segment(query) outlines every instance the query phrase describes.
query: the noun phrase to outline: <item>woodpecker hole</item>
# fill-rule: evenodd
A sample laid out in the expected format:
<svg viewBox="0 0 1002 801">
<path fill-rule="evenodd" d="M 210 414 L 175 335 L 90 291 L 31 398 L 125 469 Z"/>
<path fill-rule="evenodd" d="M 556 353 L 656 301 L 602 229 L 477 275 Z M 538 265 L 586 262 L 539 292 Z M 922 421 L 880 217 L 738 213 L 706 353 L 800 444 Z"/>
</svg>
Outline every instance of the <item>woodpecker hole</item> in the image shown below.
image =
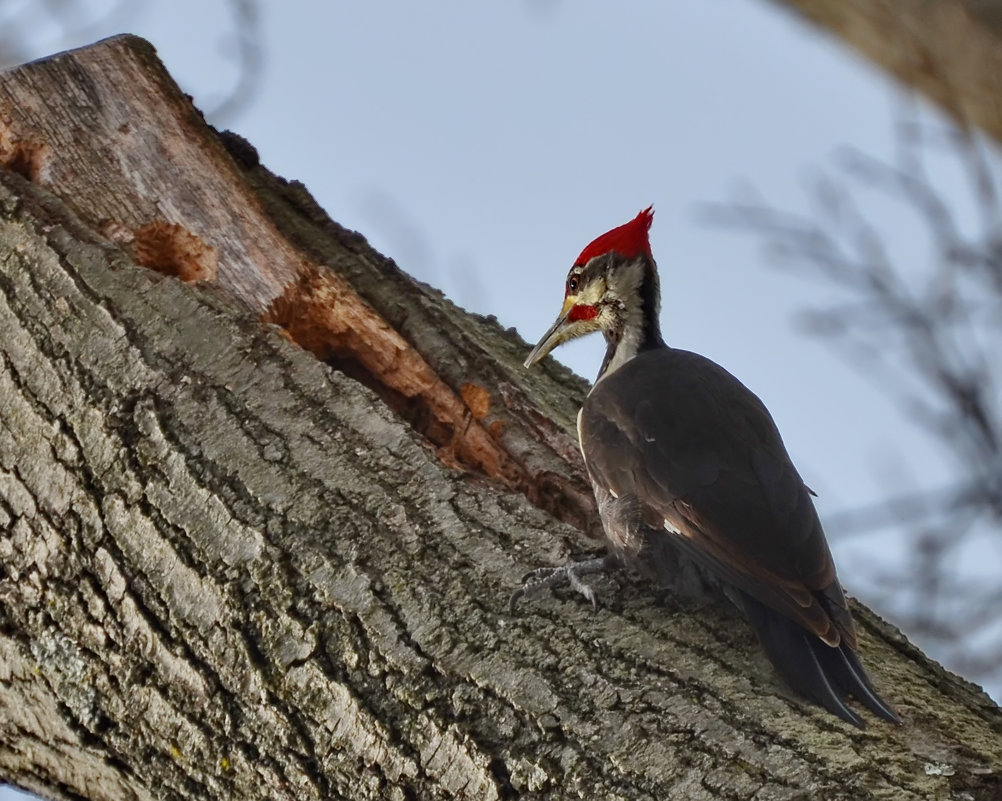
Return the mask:
<svg viewBox="0 0 1002 801">
<path fill-rule="evenodd" d="M 15 135 L 9 123 L 0 121 L 0 166 L 18 174 L 35 184 L 43 184 L 50 159 L 51 148 L 45 143 L 41 141 L 20 138 Z"/>
<path fill-rule="evenodd" d="M 138 264 L 165 275 L 177 277 L 187 283 L 199 281 L 213 281 L 217 276 L 218 258 L 214 249 L 199 237 L 180 225 L 157 219 L 135 231 L 132 244 L 133 256 Z"/>
<path fill-rule="evenodd" d="M 286 338 L 312 353 L 319 359 L 372 390 L 391 410 L 438 447 L 449 446 L 456 432 L 454 424 L 435 415 L 423 393 L 409 391 L 422 383 L 406 379 L 397 365 L 392 365 L 367 334 L 364 324 L 359 326 L 359 311 L 369 311 L 359 298 L 350 296 L 317 274 L 294 285 L 275 301 L 265 317 L 266 321 L 280 326 Z"/>
<path fill-rule="evenodd" d="M 313 271 L 286 289 L 264 316 L 264 321 L 280 326 L 287 338 L 376 393 L 393 411 L 436 448 L 439 459 L 450 466 L 470 469 L 498 480 L 512 488 L 524 489 L 529 483 L 522 470 L 480 423 L 490 409 L 489 393 L 484 388 L 468 383 L 457 394 L 437 375 L 418 352 L 404 338 L 336 276 Z"/>
<path fill-rule="evenodd" d="M 455 436 L 455 426 L 436 417 L 423 397 L 419 396 L 409 397 L 382 382 L 380 378 L 367 369 L 350 350 L 336 348 L 324 361 L 330 366 L 370 389 L 398 416 L 435 446 L 438 450 L 440 458 L 452 467 L 463 467 L 463 461 L 457 457 L 453 444 Z"/>
<path fill-rule="evenodd" d="M 597 520 L 592 492 L 586 485 L 578 486 L 571 478 L 537 470 L 531 473 L 501 445 L 505 418 L 499 415 L 493 420 L 493 408 L 504 409 L 508 403 L 501 398 L 493 404 L 491 393 L 483 386 L 469 382 L 454 390 L 433 370 L 416 348 L 360 297 L 343 279 L 323 268 L 313 268 L 285 290 L 263 317 L 263 321 L 279 327 L 283 336 L 371 390 L 434 448 L 438 459 L 446 465 L 490 478 L 526 496 L 532 504 L 589 533 L 591 523 Z"/>
</svg>

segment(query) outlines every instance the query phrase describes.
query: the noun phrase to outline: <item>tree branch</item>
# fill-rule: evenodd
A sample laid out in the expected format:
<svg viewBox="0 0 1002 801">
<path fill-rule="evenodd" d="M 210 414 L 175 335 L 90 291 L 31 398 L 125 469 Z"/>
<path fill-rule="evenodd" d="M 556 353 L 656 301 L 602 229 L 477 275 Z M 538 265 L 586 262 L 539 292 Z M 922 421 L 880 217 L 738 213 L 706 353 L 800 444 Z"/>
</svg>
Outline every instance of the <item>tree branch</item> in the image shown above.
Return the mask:
<svg viewBox="0 0 1002 801">
<path fill-rule="evenodd" d="M 1002 42 L 1002 5 L 994 0 L 936 0 L 932 2 L 916 2 L 912 0 L 780 0 L 781 4 L 793 10 L 805 19 L 840 38 L 878 66 L 935 102 L 963 128 L 977 127 L 997 141 L 1002 140 Z"/>
<path fill-rule="evenodd" d="M 0 778 L 54 798 L 434 799 L 457 798 L 932 798 L 954 792 L 995 793 L 1002 756 L 1002 714 L 982 692 L 934 664 L 868 611 L 857 606 L 866 666 L 907 724 L 855 729 L 791 697 L 779 684 L 747 629 L 727 607 L 686 608 L 621 575 L 601 582 L 599 612 L 565 594 L 537 600 L 510 618 L 505 600 L 527 568 L 566 560 L 591 516 L 570 427 L 584 385 L 556 365 L 530 376 L 518 367 L 526 345 L 494 322 L 463 313 L 325 217 L 301 187 L 270 176 L 241 139 L 218 136 L 190 109 L 144 42 L 121 37 L 0 76 L 0 426 Z"/>
</svg>

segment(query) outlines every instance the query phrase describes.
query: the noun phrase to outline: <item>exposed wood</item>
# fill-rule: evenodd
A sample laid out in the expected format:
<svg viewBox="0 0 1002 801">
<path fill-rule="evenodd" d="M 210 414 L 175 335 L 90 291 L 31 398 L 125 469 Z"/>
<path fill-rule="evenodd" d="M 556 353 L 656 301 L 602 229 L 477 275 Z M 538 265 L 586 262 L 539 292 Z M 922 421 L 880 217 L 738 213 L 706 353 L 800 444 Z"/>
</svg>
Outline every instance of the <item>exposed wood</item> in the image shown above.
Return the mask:
<svg viewBox="0 0 1002 801">
<path fill-rule="evenodd" d="M 428 799 L 463 798 L 742 799 L 995 798 L 1001 789 L 1002 713 L 982 692 L 936 666 L 865 609 L 858 609 L 864 658 L 883 695 L 894 703 L 907 724 L 857 730 L 790 697 L 780 686 L 743 623 L 726 607 L 689 608 L 619 576 L 601 582 L 599 612 L 563 593 L 530 602 L 521 617 L 509 617 L 505 600 L 527 568 L 565 560 L 581 543 L 580 530 L 588 515 L 571 421 L 583 384 L 555 366 L 529 376 L 519 367 L 526 345 L 492 321 L 463 313 L 326 218 L 302 188 L 269 175 L 242 140 L 217 137 L 184 102 L 146 43 L 124 37 L 0 75 L 8 169 L 0 169 L 0 778 L 55 798 Z M 124 119 L 149 120 L 133 156 L 100 144 Z"/>
<path fill-rule="evenodd" d="M 998 141 L 1002 141 L 1002 2 L 998 0 L 781 0 L 782 4 L 795 10 L 806 19 L 839 37 L 877 65 L 935 102 L 965 128 L 975 126 Z"/>
</svg>

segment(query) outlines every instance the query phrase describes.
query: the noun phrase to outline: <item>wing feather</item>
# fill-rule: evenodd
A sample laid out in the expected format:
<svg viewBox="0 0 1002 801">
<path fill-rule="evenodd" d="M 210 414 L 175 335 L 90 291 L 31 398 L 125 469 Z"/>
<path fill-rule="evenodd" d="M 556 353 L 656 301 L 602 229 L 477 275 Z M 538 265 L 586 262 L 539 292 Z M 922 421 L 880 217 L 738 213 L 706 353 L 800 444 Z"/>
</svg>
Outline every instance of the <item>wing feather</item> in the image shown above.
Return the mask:
<svg viewBox="0 0 1002 801">
<path fill-rule="evenodd" d="M 671 537 L 698 562 L 764 604 L 793 619 L 832 646 L 844 643 L 855 648 L 854 627 L 810 493 L 791 461 L 771 416 L 758 398 L 721 367 L 700 355 L 669 348 L 661 348 L 640 354 L 595 385 L 581 412 L 580 429 L 586 462 L 593 482 L 621 497 L 634 496 L 641 500 L 643 520 L 661 536 Z"/>
</svg>

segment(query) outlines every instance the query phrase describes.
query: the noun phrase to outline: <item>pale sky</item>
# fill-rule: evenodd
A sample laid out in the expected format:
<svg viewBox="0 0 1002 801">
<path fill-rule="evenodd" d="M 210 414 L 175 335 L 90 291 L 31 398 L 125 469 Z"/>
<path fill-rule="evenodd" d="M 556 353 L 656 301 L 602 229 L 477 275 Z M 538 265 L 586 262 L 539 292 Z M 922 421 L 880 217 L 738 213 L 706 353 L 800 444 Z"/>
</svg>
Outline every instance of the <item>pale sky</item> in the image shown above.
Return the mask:
<svg viewBox="0 0 1002 801">
<path fill-rule="evenodd" d="M 702 224 L 695 211 L 701 203 L 730 200 L 744 181 L 781 209 L 807 210 L 807 179 L 846 143 L 886 160 L 893 156 L 893 121 L 903 96 L 885 77 L 837 43 L 816 33 L 772 3 L 756 0 L 643 1 L 547 0 L 497 3 L 330 0 L 326 2 L 263 3 L 266 63 L 263 84 L 251 107 L 228 125 L 251 141 L 273 172 L 303 182 L 336 221 L 360 232 L 405 270 L 474 312 L 493 314 L 534 343 L 561 306 L 563 280 L 573 258 L 589 240 L 654 203 L 653 250 L 662 274 L 664 334 L 671 344 L 703 353 L 726 367 L 766 401 L 806 482 L 817 491 L 822 519 L 897 494 L 938 487 L 956 470 L 880 393 L 818 341 L 807 337 L 792 324 L 796 312 L 832 299 L 827 286 L 770 269 L 757 236 Z M 172 74 L 203 109 L 211 109 L 234 78 L 233 66 L 220 52 L 220 33 L 231 25 L 221 0 L 179 0 L 148 5 L 122 25 L 153 42 Z M 878 559 L 900 558 L 901 535 L 893 530 L 842 541 L 837 531 L 828 531 L 843 582 L 852 593 L 867 599 L 868 566 Z M 557 357 L 590 379 L 602 358 L 599 338 L 557 351 Z M 914 220 L 890 215 L 891 236 L 903 258 L 918 257 Z M 66 46 L 42 27 L 36 44 L 38 56 Z M 977 551 L 969 562 L 999 564 L 998 552 Z M 120 30 L 88 31 L 89 41 Z"/>
</svg>

